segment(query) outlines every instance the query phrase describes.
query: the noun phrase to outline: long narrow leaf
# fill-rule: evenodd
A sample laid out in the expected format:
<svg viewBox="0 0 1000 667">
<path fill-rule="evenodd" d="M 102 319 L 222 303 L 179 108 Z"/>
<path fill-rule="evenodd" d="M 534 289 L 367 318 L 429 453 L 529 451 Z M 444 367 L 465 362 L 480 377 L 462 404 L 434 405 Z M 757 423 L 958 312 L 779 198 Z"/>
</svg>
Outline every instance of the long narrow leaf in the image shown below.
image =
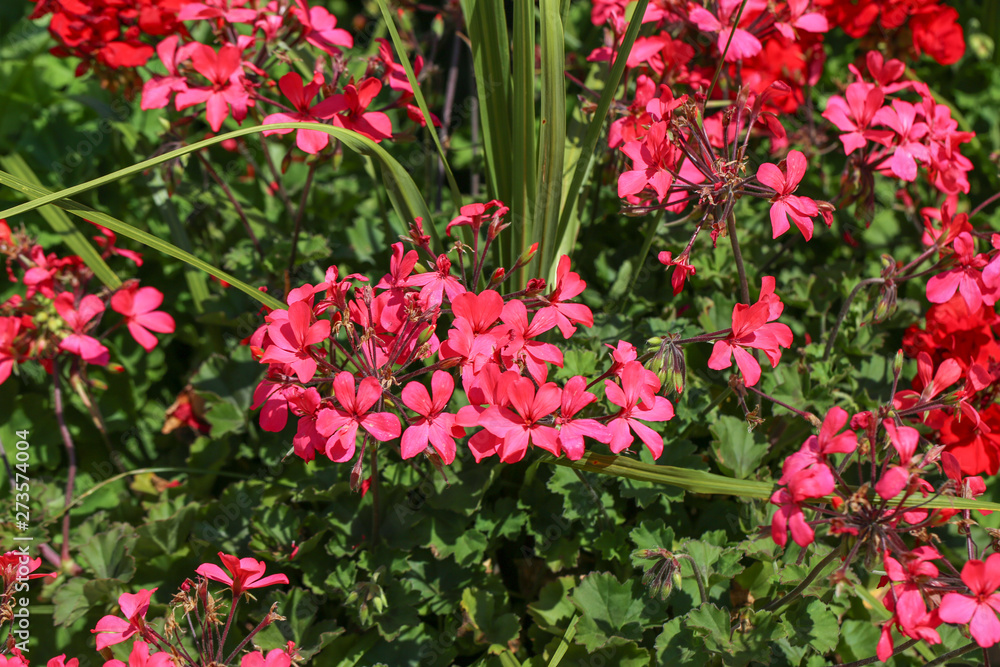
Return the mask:
<svg viewBox="0 0 1000 667">
<path fill-rule="evenodd" d="M 502 0 L 462 0 L 461 4 L 471 45 L 483 142 L 490 196 L 505 202 L 510 201 L 512 184 L 511 169 L 511 124 L 509 112 L 510 94 L 510 49 Z"/>
<path fill-rule="evenodd" d="M 54 205 L 74 215 L 103 225 L 117 234 L 133 239 L 163 253 L 181 260 L 234 286 L 270 308 L 284 308 L 285 304 L 245 283 L 227 273 L 180 249 L 170 243 L 110 216 L 68 199 L 59 199 L 54 202 Z M 0 171 L 0 184 L 17 189 L 37 199 L 49 196 L 48 191 L 25 183 L 5 172 Z"/>
<path fill-rule="evenodd" d="M 588 452 L 578 461 L 571 461 L 563 457 L 557 458 L 547 454 L 541 455 L 541 460 L 552 464 L 575 468 L 586 471 L 677 487 L 692 493 L 726 495 L 755 499 L 768 499 L 776 489 L 775 482 L 736 479 L 708 472 L 669 466 L 649 464 L 623 456 L 611 456 Z M 926 508 L 945 509 L 1000 511 L 1000 504 L 983 500 L 942 496 L 932 499 L 924 499 L 918 496 L 910 498 L 905 506 L 909 507 L 919 505 Z"/>
<path fill-rule="evenodd" d="M 168 224 L 173 242 L 183 251 L 191 253 L 193 249 L 186 230 L 179 218 L 175 208 L 170 200 L 165 188 L 153 192 L 152 197 L 154 204 Z M 210 296 L 206 278 L 204 273 L 196 269 L 189 264 L 185 269 L 185 278 L 192 297 L 196 312 L 200 314 L 204 312 L 204 303 Z"/>
<path fill-rule="evenodd" d="M 513 150 L 511 154 L 512 164 L 512 190 L 510 203 L 512 227 L 510 236 L 509 255 L 503 263 L 511 263 L 527 249 L 535 235 L 533 222 L 535 201 L 536 171 L 535 163 L 536 145 L 535 114 L 535 36 L 534 3 L 530 0 L 514 0 L 514 22 L 512 92 L 513 103 L 512 118 Z M 522 286 L 527 278 L 523 273 Z"/>
<path fill-rule="evenodd" d="M 575 214 L 581 188 L 592 170 L 596 157 L 596 147 L 613 100 L 623 75 L 628 57 L 640 30 L 643 17 L 649 0 L 639 0 L 634 9 L 632 16 L 615 60 L 598 102 L 594 115 L 584 137 L 581 149 L 581 159 L 577 161 L 571 182 L 568 188 L 556 235 L 559 240 L 558 253 L 568 253 L 572 251 L 578 230 L 578 219 Z"/>
<path fill-rule="evenodd" d="M 377 0 L 380 9 L 400 61 L 404 69 L 415 99 L 424 119 L 426 127 L 434 143 L 442 162 L 451 193 L 453 204 L 457 212 L 462 205 L 462 197 L 447 158 L 446 154 L 433 125 L 432 117 L 421 90 L 417 82 L 415 74 L 407 56 L 405 48 L 394 22 L 393 16 L 388 7 L 386 0 Z"/>
<path fill-rule="evenodd" d="M 107 287 L 114 290 L 122 286 L 122 281 L 108 265 L 82 232 L 77 228 L 63 211 L 56 207 L 49 206 L 42 209 L 40 213 L 56 233 L 60 235 L 72 252 L 78 255 L 99 280 Z M 41 189 L 41 182 L 20 155 L 11 155 L 0 158 L 0 165 L 25 184 Z M 31 196 L 29 192 L 23 189 L 23 193 Z"/>
<path fill-rule="evenodd" d="M 8 218 L 81 193 L 141 172 L 165 162 L 220 143 L 226 140 L 259 133 L 269 129 L 305 129 L 324 132 L 341 141 L 347 148 L 363 155 L 369 155 L 379 162 L 382 169 L 383 181 L 393 206 L 403 223 L 421 216 L 426 226 L 433 226 L 433 218 L 419 190 L 407 171 L 388 152 L 373 141 L 352 131 L 316 123 L 280 123 L 245 128 L 215 136 L 163 154 L 82 184 L 61 190 L 0 212 L 0 218 Z M 405 233 L 405 229 L 400 228 L 399 233 Z"/>
<path fill-rule="evenodd" d="M 562 20 L 559 0 L 540 0 L 541 86 L 541 126 L 539 142 L 538 185 L 533 222 L 539 235 L 529 241 L 539 242 L 539 276 L 548 279 L 558 243 L 556 236 L 562 199 L 563 173 L 566 146 L 565 73 L 565 53 Z"/>
</svg>

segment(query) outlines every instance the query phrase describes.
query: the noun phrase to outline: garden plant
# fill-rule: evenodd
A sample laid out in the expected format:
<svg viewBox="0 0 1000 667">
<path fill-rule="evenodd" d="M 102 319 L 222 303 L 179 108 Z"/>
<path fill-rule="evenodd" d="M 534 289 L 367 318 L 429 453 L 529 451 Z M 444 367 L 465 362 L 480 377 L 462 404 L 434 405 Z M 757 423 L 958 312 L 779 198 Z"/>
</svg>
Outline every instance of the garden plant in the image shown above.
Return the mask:
<svg viewBox="0 0 1000 667">
<path fill-rule="evenodd" d="M 1000 665 L 1000 7 L 968 0 L 351 0 L 10 0 L 0 4 L 0 311 L 0 665 L 153 667 L 707 665 Z"/>
</svg>

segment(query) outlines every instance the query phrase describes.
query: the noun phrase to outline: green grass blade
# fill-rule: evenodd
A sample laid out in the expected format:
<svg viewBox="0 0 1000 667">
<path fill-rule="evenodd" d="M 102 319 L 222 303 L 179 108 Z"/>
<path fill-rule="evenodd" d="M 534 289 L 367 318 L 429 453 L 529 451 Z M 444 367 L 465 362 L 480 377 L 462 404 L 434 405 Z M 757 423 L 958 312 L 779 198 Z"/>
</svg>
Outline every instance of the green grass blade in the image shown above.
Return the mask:
<svg viewBox="0 0 1000 667">
<path fill-rule="evenodd" d="M 509 205 L 512 192 L 512 160 L 511 125 L 509 113 L 510 95 L 510 48 L 503 4 L 501 0 L 462 0 L 461 4 L 471 45 L 479 106 L 480 122 L 490 195 Z"/>
<path fill-rule="evenodd" d="M 380 9 L 384 19 L 399 59 L 405 71 L 409 83 L 413 90 L 414 97 L 425 121 L 426 128 L 432 139 L 442 162 L 456 212 L 462 205 L 462 197 L 452 171 L 432 120 L 432 117 L 421 90 L 418 84 L 411 64 L 407 56 L 405 46 L 401 39 L 390 11 L 385 0 L 377 0 Z"/>
<path fill-rule="evenodd" d="M 572 251 L 579 227 L 576 212 L 580 191 L 591 172 L 597 156 L 596 148 L 610 108 L 624 73 L 627 60 L 641 27 L 642 18 L 648 4 L 648 0 L 639 0 L 636 5 L 621 45 L 598 102 L 596 110 L 584 137 L 581 148 L 581 159 L 577 161 L 571 182 L 568 189 L 556 232 L 559 245 L 558 253 L 568 253 Z"/>
<path fill-rule="evenodd" d="M 108 288 L 115 290 L 121 287 L 122 281 L 107 264 L 82 231 L 77 228 L 63 211 L 56 207 L 48 206 L 40 210 L 40 213 L 56 233 L 60 235 L 72 252 L 78 255 L 99 280 Z M 0 158 L 0 165 L 27 186 L 32 186 L 42 192 L 46 192 L 41 186 L 41 182 L 20 155 L 14 154 Z M 32 196 L 28 189 L 16 188 L 28 196 Z"/>
<path fill-rule="evenodd" d="M 563 457 L 557 458 L 545 453 L 539 459 L 545 462 L 586 471 L 677 487 L 689 492 L 702 494 L 729 495 L 752 499 L 768 499 L 777 488 L 775 482 L 754 480 L 740 480 L 708 472 L 646 463 L 623 456 L 611 456 L 588 452 L 578 461 L 571 461 Z M 917 506 L 936 509 L 958 509 L 1000 511 L 1000 504 L 983 500 L 941 496 L 928 500 L 918 496 L 907 499 L 905 507 Z"/>
<path fill-rule="evenodd" d="M 417 217 L 422 217 L 427 228 L 433 225 L 433 218 L 419 190 L 409 174 L 386 150 L 371 140 L 352 131 L 316 123 L 281 123 L 264 126 L 249 127 L 215 136 L 163 154 L 82 184 L 61 190 L 0 212 L 0 218 L 8 218 L 116 181 L 141 172 L 165 162 L 214 145 L 226 140 L 259 133 L 269 129 L 305 129 L 323 132 L 339 140 L 349 149 L 363 155 L 368 155 L 378 161 L 382 170 L 383 180 L 389 199 L 403 224 Z M 405 227 L 399 227 L 398 232 L 405 233 Z"/>
<path fill-rule="evenodd" d="M 539 276 L 548 279 L 558 243 L 556 236 L 562 199 L 563 175 L 566 147 L 566 114 L 565 103 L 566 93 L 564 37 L 559 0 L 540 0 L 541 86 L 541 125 L 539 141 L 538 182 L 533 223 L 535 227 L 535 237 L 529 240 L 539 242 L 539 262 L 537 269 Z"/>
<path fill-rule="evenodd" d="M 578 613 L 574 613 L 563 635 L 559 645 L 554 652 L 546 667 L 558 667 L 569 648 L 576 633 L 578 623 L 580 618 Z"/>
<path fill-rule="evenodd" d="M 527 249 L 535 235 L 533 222 L 535 202 L 536 173 L 535 168 L 536 139 L 535 120 L 535 38 L 534 3 L 530 0 L 514 0 L 514 17 L 512 91 L 513 104 L 512 119 L 513 150 L 510 154 L 512 159 L 512 189 L 510 202 L 503 202 L 510 207 L 511 230 L 508 255 L 503 263 L 507 265 L 511 264 Z M 527 274 L 522 272 L 520 288 L 526 283 Z"/>
<path fill-rule="evenodd" d="M 285 304 L 188 253 L 170 243 L 110 216 L 68 199 L 58 198 L 53 204 L 73 215 L 93 221 L 106 227 L 119 235 L 133 239 L 153 249 L 183 261 L 232 285 L 268 307 L 277 309 L 286 308 Z M 0 184 L 19 190 L 39 200 L 50 196 L 47 190 L 27 184 L 7 173 L 0 171 Z"/>
</svg>

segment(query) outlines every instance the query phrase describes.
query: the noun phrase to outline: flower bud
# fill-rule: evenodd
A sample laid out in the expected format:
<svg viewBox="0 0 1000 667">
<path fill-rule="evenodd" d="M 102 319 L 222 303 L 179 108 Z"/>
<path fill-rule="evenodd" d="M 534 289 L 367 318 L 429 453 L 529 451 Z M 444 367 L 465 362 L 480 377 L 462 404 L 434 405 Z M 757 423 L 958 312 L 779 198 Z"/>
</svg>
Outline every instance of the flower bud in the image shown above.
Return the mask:
<svg viewBox="0 0 1000 667">
<path fill-rule="evenodd" d="M 894 377 L 898 378 L 903 366 L 904 359 L 903 350 L 901 349 L 897 351 L 897 352 L 894 358 L 892 368 Z"/>
<path fill-rule="evenodd" d="M 488 289 L 493 289 L 501 284 L 505 280 L 506 276 L 505 270 L 501 267 L 496 269 L 493 273 L 491 277 L 489 282 Z"/>
<path fill-rule="evenodd" d="M 534 243 L 520 256 L 512 269 L 512 271 L 516 270 L 528 264 L 532 260 L 538 249 L 538 242 Z"/>
</svg>

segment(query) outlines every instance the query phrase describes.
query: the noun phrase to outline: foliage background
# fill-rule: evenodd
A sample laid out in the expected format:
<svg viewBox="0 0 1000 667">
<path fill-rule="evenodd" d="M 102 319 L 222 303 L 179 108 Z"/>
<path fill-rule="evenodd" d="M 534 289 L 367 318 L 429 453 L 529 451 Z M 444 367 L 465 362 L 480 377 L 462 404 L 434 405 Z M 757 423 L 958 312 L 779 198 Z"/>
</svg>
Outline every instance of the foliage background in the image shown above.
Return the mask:
<svg viewBox="0 0 1000 667">
<path fill-rule="evenodd" d="M 108 434 L 106 442 L 75 395 L 66 416 L 81 457 L 76 493 L 94 490 L 72 510 L 72 554 L 83 573 L 35 587 L 32 633 L 40 651 L 80 656 L 81 665 L 100 663 L 89 630 L 123 592 L 160 586 L 151 618 L 161 611 L 170 592 L 219 551 L 261 557 L 293 582 L 281 591 L 269 589 L 239 614 L 244 625 L 260 618 L 273 600 L 288 619 L 258 637 L 268 649 L 292 638 L 315 664 L 494 665 L 515 651 L 526 665 L 544 665 L 569 627 L 575 634 L 562 664 L 743 664 L 752 658 L 778 665 L 821 665 L 834 652 L 844 661 L 873 656 L 882 606 L 871 602 L 878 576 L 853 581 L 854 595 L 836 595 L 822 581 L 781 614 L 757 613 L 749 632 L 729 632 L 741 609 L 797 582 L 822 553 L 800 562 L 794 545 L 783 553 L 756 532 L 769 516 L 766 504 L 710 497 L 552 466 L 531 456 L 517 465 L 476 464 L 466 450 L 443 475 L 384 453 L 381 543 L 370 549 L 373 497 L 350 492 L 345 466 L 285 459 L 292 431 L 271 435 L 260 430 L 248 407 L 262 368 L 239 343 L 264 320 L 248 297 L 186 272 L 179 263 L 146 251 L 146 263 L 133 274 L 164 292 L 178 332 L 147 355 L 121 330 L 106 342 L 125 372 L 92 372 L 108 389 L 98 392 Z M 797 344 L 761 387 L 773 396 L 820 415 L 834 403 L 853 411 L 868 408 L 888 394 L 890 361 L 904 330 L 922 314 L 922 284 L 902 287 L 899 312 L 884 325 L 860 326 L 875 302 L 857 301 L 830 362 L 819 362 L 827 328 L 858 278 L 877 275 L 882 252 L 904 262 L 918 253 L 920 235 L 890 189 L 884 192 L 870 228 L 839 211 L 833 228 L 811 241 L 772 242 L 763 210 L 741 212 L 752 228 L 744 251 L 755 275 L 777 274 Z M 10 0 L 0 5 L 0 155 L 20 154 L 49 189 L 84 182 L 159 151 L 164 127 L 160 111 L 141 112 L 135 99 L 73 74 L 74 63 L 52 57 L 45 27 L 25 20 L 32 3 Z M 610 153 L 599 164 L 600 186 L 589 190 L 591 223 L 573 257 L 597 323 L 567 356 L 560 378 L 605 367 L 605 343 L 642 340 L 671 331 L 693 334 L 726 328 L 737 290 L 727 248 L 701 255 L 696 282 L 681 299 L 672 299 L 656 250 L 676 247 L 687 232 L 666 230 L 643 262 L 634 242 L 652 221 L 621 216 L 614 188 L 621 158 Z M 246 281 L 280 294 L 292 223 L 263 178 L 248 176 L 247 165 L 263 160 L 259 142 L 248 157 L 216 147 L 205 156 L 224 174 L 267 246 L 265 262 L 257 260 L 232 209 L 195 159 L 177 166 L 174 196 L 158 171 L 86 195 L 82 201 L 182 246 L 184 237 L 198 255 Z M 768 479 L 810 431 L 781 408 L 764 407 L 765 425 L 748 434 L 741 412 L 718 374 L 707 370 L 708 346 L 688 354 L 689 385 L 677 404 L 661 464 L 709 470 L 738 478 Z M 386 271 L 389 242 L 386 202 L 360 160 L 345 154 L 313 191 L 293 283 L 316 281 L 330 264 L 377 277 Z M 971 0 L 958 5 L 969 46 L 965 59 L 946 69 L 925 58 L 914 70 L 978 137 L 965 152 L 976 164 L 969 201 L 976 205 L 1000 188 L 1000 71 L 992 41 L 1000 37 L 994 18 Z M 11 443 L 15 430 L 30 429 L 36 541 L 57 540 L 66 465 L 52 410 L 52 385 L 40 368 L 0 385 L 0 439 Z M 629 557 L 634 548 L 673 547 L 691 555 L 707 578 L 710 604 L 702 605 L 688 565 L 679 589 L 665 601 L 649 596 L 641 581 L 644 562 Z M 205 401 L 211 433 L 160 433 L 169 407 L 189 383 Z M 450 211 L 423 136 L 392 146 L 393 155 L 424 157 L 413 173 L 428 198 Z M 449 152 L 465 192 L 480 164 L 473 158 L 468 114 L 459 113 Z M 588 20 L 589 3 L 571 3 L 566 52 L 580 51 L 601 37 Z M 831 35 L 823 91 L 842 85 L 856 45 Z M 438 109 L 453 35 L 445 33 L 432 61 L 437 67 L 423 88 Z M 368 3 L 330 2 L 342 25 L 362 15 L 377 36 L 377 10 Z M 833 157 L 810 176 L 806 195 L 838 181 L 841 164 Z M 47 249 L 60 241 L 34 212 L 22 221 Z M 150 473 L 117 478 L 118 471 L 142 468 L 182 484 L 164 492 Z M 308 166 L 294 161 L 285 180 L 294 199 Z M 430 15 L 418 14 L 417 34 L 433 41 Z M 459 98 L 470 93 L 471 64 L 462 65 Z M 202 282 L 208 298 L 195 300 L 190 281 Z M 589 66 L 580 59 L 573 70 L 586 81 Z M 846 230 L 861 242 L 855 249 L 841 240 Z M 13 205 L 19 198 L 4 189 L 0 204 Z M 997 484 L 992 481 L 985 499 L 1000 500 Z M 285 150 L 272 140 L 273 159 L 282 160 Z M 1000 528 L 1000 516 L 981 522 Z"/>
</svg>

